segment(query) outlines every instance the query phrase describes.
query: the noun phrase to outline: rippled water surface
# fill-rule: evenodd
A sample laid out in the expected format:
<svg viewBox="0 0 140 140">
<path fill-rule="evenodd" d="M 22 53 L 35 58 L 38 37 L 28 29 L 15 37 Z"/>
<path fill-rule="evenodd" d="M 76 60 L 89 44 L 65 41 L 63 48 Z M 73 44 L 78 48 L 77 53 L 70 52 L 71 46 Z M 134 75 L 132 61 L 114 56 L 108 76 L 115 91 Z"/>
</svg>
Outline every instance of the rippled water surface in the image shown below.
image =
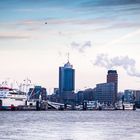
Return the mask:
<svg viewBox="0 0 140 140">
<path fill-rule="evenodd" d="M 23 112 L 25 111 L 5 112 L 7 111 L 0 112 L 0 140 L 140 140 L 140 110 L 135 111 L 34 111 L 30 111 Z"/>
</svg>

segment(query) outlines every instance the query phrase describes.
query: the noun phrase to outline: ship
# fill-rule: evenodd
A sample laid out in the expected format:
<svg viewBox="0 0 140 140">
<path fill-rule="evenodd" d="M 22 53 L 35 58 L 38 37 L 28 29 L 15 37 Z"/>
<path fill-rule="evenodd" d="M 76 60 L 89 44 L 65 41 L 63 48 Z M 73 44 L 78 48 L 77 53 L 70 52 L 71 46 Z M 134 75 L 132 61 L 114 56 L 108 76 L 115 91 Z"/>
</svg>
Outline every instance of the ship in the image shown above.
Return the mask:
<svg viewBox="0 0 140 140">
<path fill-rule="evenodd" d="M 19 107 L 20 106 L 24 106 L 26 104 L 27 98 L 26 93 L 16 89 L 14 89 L 7 87 L 0 87 L 0 110 L 13 110 Z"/>
<path fill-rule="evenodd" d="M 135 104 L 133 103 L 129 103 L 125 102 L 127 103 L 123 103 L 123 110 L 135 110 Z"/>
<path fill-rule="evenodd" d="M 135 110 L 136 108 L 135 109 L 135 104 L 134 103 L 126 102 L 118 102 L 116 105 L 116 110 Z"/>
</svg>

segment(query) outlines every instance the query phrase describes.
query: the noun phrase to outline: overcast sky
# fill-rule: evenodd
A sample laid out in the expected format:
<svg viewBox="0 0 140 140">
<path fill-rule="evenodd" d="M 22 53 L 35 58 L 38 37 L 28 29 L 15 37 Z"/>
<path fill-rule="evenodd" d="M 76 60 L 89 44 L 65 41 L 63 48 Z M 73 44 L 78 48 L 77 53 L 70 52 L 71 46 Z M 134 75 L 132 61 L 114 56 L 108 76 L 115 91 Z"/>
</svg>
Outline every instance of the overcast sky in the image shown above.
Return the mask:
<svg viewBox="0 0 140 140">
<path fill-rule="evenodd" d="M 70 52 L 70 62 L 76 70 L 76 90 L 90 87 L 93 88 L 99 83 L 106 82 L 107 69 L 115 69 L 118 71 L 119 79 L 119 90 L 130 89 L 140 89 L 140 14 L 140 0 L 1 0 L 0 5 L 0 79 L 11 78 L 20 82 L 27 77 L 31 79 L 34 84 L 38 84 L 44 86 L 49 90 L 54 87 L 58 87 L 58 70 L 59 66 L 63 66 L 67 61 L 67 53 Z"/>
</svg>

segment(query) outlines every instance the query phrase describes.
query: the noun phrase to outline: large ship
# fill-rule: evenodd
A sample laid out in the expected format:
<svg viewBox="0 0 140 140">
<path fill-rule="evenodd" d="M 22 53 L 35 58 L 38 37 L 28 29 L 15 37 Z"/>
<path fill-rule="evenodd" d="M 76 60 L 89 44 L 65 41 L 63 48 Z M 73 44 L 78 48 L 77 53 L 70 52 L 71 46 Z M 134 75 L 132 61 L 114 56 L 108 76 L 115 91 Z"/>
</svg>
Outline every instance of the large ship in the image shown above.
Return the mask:
<svg viewBox="0 0 140 140">
<path fill-rule="evenodd" d="M 7 110 L 10 109 L 14 109 L 20 106 L 21 106 L 25 105 L 27 98 L 26 93 L 24 92 L 22 92 L 16 89 L 14 89 L 7 87 L 0 87 L 0 110 L 5 110 L 3 109 Z"/>
</svg>

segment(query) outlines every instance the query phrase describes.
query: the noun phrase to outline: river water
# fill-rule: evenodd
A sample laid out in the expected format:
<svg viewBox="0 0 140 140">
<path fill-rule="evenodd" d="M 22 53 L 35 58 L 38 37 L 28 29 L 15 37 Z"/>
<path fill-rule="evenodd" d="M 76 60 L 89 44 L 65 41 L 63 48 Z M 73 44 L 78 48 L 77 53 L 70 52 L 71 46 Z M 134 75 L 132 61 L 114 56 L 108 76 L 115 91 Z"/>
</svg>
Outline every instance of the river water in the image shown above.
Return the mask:
<svg viewBox="0 0 140 140">
<path fill-rule="evenodd" d="M 135 111 L 14 111 L 0 111 L 0 140 L 140 140 L 140 109 Z"/>
</svg>

